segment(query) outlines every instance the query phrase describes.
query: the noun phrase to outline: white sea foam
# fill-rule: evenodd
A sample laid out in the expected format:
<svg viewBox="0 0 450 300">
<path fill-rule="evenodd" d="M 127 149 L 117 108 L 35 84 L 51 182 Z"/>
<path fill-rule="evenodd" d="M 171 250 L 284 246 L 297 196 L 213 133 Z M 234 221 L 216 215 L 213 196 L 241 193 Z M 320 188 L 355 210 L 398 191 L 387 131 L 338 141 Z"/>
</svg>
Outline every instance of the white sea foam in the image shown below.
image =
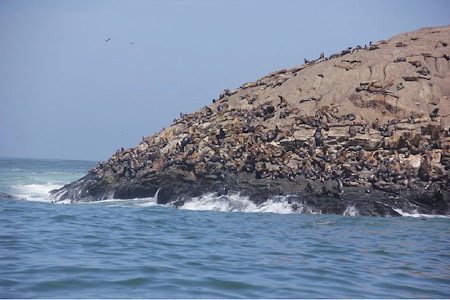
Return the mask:
<svg viewBox="0 0 450 300">
<path fill-rule="evenodd" d="M 52 203 L 59 204 L 71 204 L 73 203 L 72 200 L 68 199 L 64 199 L 66 200 L 61 200 L 57 202 L 52 201 Z"/>
<path fill-rule="evenodd" d="M 213 193 L 207 194 L 198 197 L 194 197 L 188 200 L 179 208 L 183 209 L 204 211 L 202 210 L 229 212 L 261 212 L 283 214 L 287 214 L 294 213 L 292 205 L 288 203 L 286 197 L 276 197 L 268 200 L 260 204 L 256 204 L 247 197 L 238 194 L 223 196 L 218 196 Z M 296 212 L 298 213 L 303 211 L 303 207 L 300 207 Z"/>
<path fill-rule="evenodd" d="M 238 194 L 223 196 L 218 196 L 214 193 L 206 194 L 199 197 L 194 197 L 187 199 L 180 209 L 204 211 L 240 212 L 262 212 L 284 214 L 288 214 L 293 213 L 292 205 L 288 203 L 286 197 L 275 197 L 257 205 L 246 197 L 241 196 Z M 90 202 L 83 202 L 82 204 L 92 205 L 101 204 L 109 206 L 138 206 L 145 207 L 161 205 L 156 202 L 159 189 L 153 197 L 128 199 L 113 199 L 113 198 Z M 306 208 L 301 205 L 297 205 L 297 209 L 295 213 L 299 213 L 303 212 L 314 213 L 311 209 Z M 64 200 L 59 200 L 54 203 L 67 204 L 74 203 L 69 199 Z M 170 203 L 165 206 L 172 206 Z"/>
<path fill-rule="evenodd" d="M 359 211 L 353 206 L 348 206 L 344 212 L 343 213 L 344 216 L 357 216 L 359 215 Z"/>
<path fill-rule="evenodd" d="M 450 218 L 450 216 L 448 215 L 438 215 L 422 214 L 417 212 L 417 210 L 413 210 L 412 212 L 405 212 L 401 209 L 397 208 L 398 209 L 392 209 L 404 217 L 423 218 Z"/>
<path fill-rule="evenodd" d="M 267 213 L 288 214 L 297 213 L 320 214 L 320 212 L 300 203 L 295 203 L 295 210 L 286 196 L 277 196 L 259 204 L 256 204 L 247 197 L 237 194 L 218 196 L 214 192 L 197 197 L 188 198 L 180 208 L 188 210 L 209 211 L 234 212 L 257 213 Z M 43 184 L 18 184 L 13 186 L 13 194 L 18 197 L 29 201 L 50 202 L 54 202 L 58 204 L 69 204 L 73 203 L 71 199 L 52 201 L 50 191 L 56 189 L 61 188 L 64 184 L 53 182 L 48 182 Z M 105 204 L 109 206 L 139 206 L 144 207 L 157 206 L 157 199 L 158 191 L 153 197 L 128 199 L 108 199 L 92 202 L 86 202 L 82 204 Z M 422 214 L 416 210 L 410 211 L 404 211 L 398 207 L 393 209 L 403 217 L 424 218 L 450 218 L 450 216 Z M 342 215 L 347 216 L 356 216 L 360 215 L 358 210 L 353 206 L 348 206 Z"/>
<path fill-rule="evenodd" d="M 256 204 L 247 197 L 241 196 L 238 194 L 223 196 L 217 196 L 215 193 L 205 194 L 199 197 L 194 197 L 187 199 L 183 205 L 179 207 L 181 209 L 203 211 L 239 212 L 254 213 L 267 213 L 288 214 L 305 212 L 311 214 L 316 214 L 316 212 L 308 207 L 297 203 L 295 211 L 292 206 L 288 201 L 286 196 L 275 197 L 260 204 Z M 157 192 L 153 197 L 128 199 L 107 199 L 91 202 L 85 202 L 81 204 L 91 205 L 102 204 L 109 206 L 136 206 L 147 207 L 160 205 L 157 202 Z M 61 201 L 57 201 L 58 204 L 64 204 L 71 203 L 71 200 L 65 200 Z M 162 206 L 172 206 L 172 204 L 161 205 Z"/>
<path fill-rule="evenodd" d="M 25 200 L 36 201 L 49 202 L 50 191 L 62 187 L 63 185 L 52 182 L 48 182 L 44 184 L 35 184 L 37 183 L 29 184 L 21 184 L 12 186 L 14 190 L 14 195 L 20 198 L 24 198 Z"/>
<path fill-rule="evenodd" d="M 154 206 L 158 205 L 155 197 L 149 197 L 145 198 L 124 199 L 107 199 L 88 203 L 93 204 L 99 203 L 99 204 L 103 203 L 108 205 L 119 206 L 125 206 L 136 205 L 144 207 L 150 206 Z"/>
</svg>

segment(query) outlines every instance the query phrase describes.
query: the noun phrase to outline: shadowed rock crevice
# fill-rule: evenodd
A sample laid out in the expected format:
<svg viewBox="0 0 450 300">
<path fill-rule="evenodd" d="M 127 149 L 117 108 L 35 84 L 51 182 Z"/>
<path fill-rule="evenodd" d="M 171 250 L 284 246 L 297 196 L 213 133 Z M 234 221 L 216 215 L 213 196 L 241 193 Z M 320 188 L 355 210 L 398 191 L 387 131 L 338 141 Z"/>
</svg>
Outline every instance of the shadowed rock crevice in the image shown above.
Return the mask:
<svg viewBox="0 0 450 300">
<path fill-rule="evenodd" d="M 422 213 L 449 214 L 448 172 L 450 164 L 450 138 L 448 134 L 450 115 L 450 63 L 448 58 L 450 27 L 441 27 L 410 32 L 366 46 L 351 47 L 328 57 L 322 54 L 315 60 L 306 60 L 303 65 L 274 72 L 254 82 L 245 83 L 236 89 L 225 89 L 212 104 L 190 114 L 182 114 L 169 127 L 154 135 L 145 138 L 134 148 L 120 149 L 105 162 L 98 163 L 85 177 L 58 190 L 52 192 L 54 200 L 93 201 L 110 198 L 133 198 L 152 197 L 159 189 L 158 202 L 180 206 L 185 199 L 208 193 L 220 195 L 239 193 L 258 203 L 280 195 L 288 197 L 293 209 L 306 205 L 318 212 L 343 214 L 352 206 L 362 215 L 398 215 L 398 209 Z"/>
</svg>

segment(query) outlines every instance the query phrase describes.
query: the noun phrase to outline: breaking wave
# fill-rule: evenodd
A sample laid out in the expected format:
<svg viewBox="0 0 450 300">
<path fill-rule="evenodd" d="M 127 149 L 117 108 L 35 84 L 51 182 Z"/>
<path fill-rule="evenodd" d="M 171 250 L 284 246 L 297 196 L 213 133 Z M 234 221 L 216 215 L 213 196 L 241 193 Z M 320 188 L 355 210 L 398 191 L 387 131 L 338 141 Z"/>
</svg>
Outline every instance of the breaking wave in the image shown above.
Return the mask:
<svg viewBox="0 0 450 300">
<path fill-rule="evenodd" d="M 12 194 L 17 197 L 22 199 L 31 201 L 50 202 L 49 195 L 50 197 L 50 191 L 60 188 L 64 185 L 63 184 L 52 182 L 46 182 L 48 183 L 40 184 L 35 183 L 29 184 L 20 184 L 12 186 Z"/>
<path fill-rule="evenodd" d="M 256 203 L 252 201 L 247 197 L 239 194 L 223 195 L 219 196 L 214 193 L 205 194 L 198 197 L 185 198 L 181 201 L 177 201 L 166 204 L 157 204 L 157 193 L 152 197 L 128 199 L 108 199 L 91 202 L 77 202 L 77 204 L 90 205 L 123 206 L 138 206 L 142 207 L 159 206 L 174 207 L 185 210 L 206 211 L 231 212 L 254 213 L 296 214 L 306 213 L 307 214 L 322 214 L 318 209 L 303 203 L 297 202 L 293 203 L 289 200 L 289 196 L 276 196 L 260 203 Z M 53 182 L 43 184 L 29 184 L 12 186 L 16 192 L 12 195 L 25 200 L 44 202 L 52 202 L 58 204 L 70 204 L 74 203 L 70 199 L 54 201 L 50 196 L 50 191 L 61 187 L 64 185 Z M 422 214 L 415 210 L 411 211 L 404 211 L 398 208 L 393 208 L 398 214 L 404 217 L 421 218 L 450 218 L 449 216 Z M 349 205 L 342 214 L 343 216 L 356 217 L 361 215 L 357 208 L 353 205 Z"/>
<path fill-rule="evenodd" d="M 359 215 L 359 211 L 352 205 L 347 207 L 343 214 L 345 216 L 357 216 Z"/>
<path fill-rule="evenodd" d="M 185 210 L 254 213 L 297 214 L 321 214 L 320 208 L 310 205 L 307 200 L 289 196 L 277 196 L 263 202 L 254 201 L 240 194 L 218 195 L 214 193 L 205 194 L 198 197 L 186 197 L 164 205 L 157 203 L 158 191 L 154 197 L 130 199 L 109 199 L 92 202 L 77 202 L 69 200 L 58 200 L 58 195 L 50 195 L 50 191 L 61 187 L 82 177 L 94 162 L 78 161 L 16 159 L 0 159 L 0 198 L 5 199 L 17 199 L 62 204 L 92 205 L 145 207 L 152 206 L 163 206 Z M 433 215 L 421 214 L 418 207 L 404 208 L 400 209 L 393 206 L 394 211 L 403 217 L 424 218 L 449 218 L 450 216 Z M 341 214 L 345 216 L 356 217 L 363 215 L 358 205 L 349 204 Z"/>
<path fill-rule="evenodd" d="M 157 206 L 157 204 L 158 206 L 156 197 L 149 197 L 145 198 L 123 199 L 107 199 L 94 202 L 89 202 L 86 204 L 105 204 L 109 206 L 142 206 L 140 207 Z"/>
<path fill-rule="evenodd" d="M 450 216 L 440 215 L 420 214 L 422 213 L 417 212 L 417 210 L 413 210 L 412 212 L 406 212 L 401 209 L 397 208 L 398 209 L 392 209 L 395 211 L 403 217 L 423 218 L 446 218 L 446 219 L 450 218 Z"/>
<path fill-rule="evenodd" d="M 289 214 L 293 212 L 299 213 L 303 211 L 303 207 L 295 211 L 293 209 L 292 204 L 288 203 L 286 197 L 276 197 L 268 200 L 260 204 L 256 204 L 247 197 L 243 197 L 238 194 L 226 196 L 218 196 L 213 193 L 207 194 L 198 197 L 194 197 L 187 200 L 180 208 L 190 210 L 201 210 L 228 212 L 263 212 L 283 214 Z"/>
</svg>

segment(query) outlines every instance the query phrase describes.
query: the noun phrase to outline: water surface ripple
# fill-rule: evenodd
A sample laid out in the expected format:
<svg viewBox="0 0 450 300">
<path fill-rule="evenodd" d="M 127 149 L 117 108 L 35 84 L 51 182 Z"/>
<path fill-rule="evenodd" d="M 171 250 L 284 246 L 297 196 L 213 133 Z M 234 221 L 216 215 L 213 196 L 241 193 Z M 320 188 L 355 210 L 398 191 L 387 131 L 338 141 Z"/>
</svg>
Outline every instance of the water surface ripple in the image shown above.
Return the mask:
<svg viewBox="0 0 450 300">
<path fill-rule="evenodd" d="M 365 297 L 378 298 L 390 297 L 411 298 L 432 297 L 449 298 L 450 293 L 450 220 L 443 219 L 351 217 L 319 215 L 223 212 L 182 210 L 158 206 L 147 207 L 107 205 L 55 205 L 48 203 L 2 200 L 0 206 L 0 298 L 49 298 L 122 297 L 243 298 Z"/>
</svg>

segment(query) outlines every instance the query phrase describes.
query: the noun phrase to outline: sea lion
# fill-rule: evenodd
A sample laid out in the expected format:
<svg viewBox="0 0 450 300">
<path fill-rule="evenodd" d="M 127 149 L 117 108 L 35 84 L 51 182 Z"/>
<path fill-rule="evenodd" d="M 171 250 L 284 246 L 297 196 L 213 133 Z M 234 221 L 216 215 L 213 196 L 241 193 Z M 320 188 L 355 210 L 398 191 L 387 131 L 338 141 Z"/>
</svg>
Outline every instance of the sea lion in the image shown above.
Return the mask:
<svg viewBox="0 0 450 300">
<path fill-rule="evenodd" d="M 356 127 L 352 125 L 353 126 L 349 126 L 349 136 L 351 137 L 355 137 L 358 131 Z"/>
<path fill-rule="evenodd" d="M 254 133 L 255 131 L 255 127 L 253 126 L 248 125 L 244 125 L 242 128 L 242 133 Z"/>
<path fill-rule="evenodd" d="M 289 116 L 290 114 L 290 110 L 288 109 L 284 109 L 286 110 L 281 111 L 279 115 L 279 118 L 282 119 L 283 119 Z"/>
<path fill-rule="evenodd" d="M 439 108 L 435 108 L 429 115 L 432 119 L 437 117 L 438 115 Z"/>
<path fill-rule="evenodd" d="M 320 124 L 320 122 L 314 117 L 307 115 L 303 115 L 305 116 L 301 116 L 295 117 L 295 120 L 300 122 L 300 124 L 304 124 L 308 125 L 312 127 L 318 127 Z"/>
<path fill-rule="evenodd" d="M 228 108 L 230 106 L 226 103 L 224 104 L 222 104 L 218 105 L 217 110 L 217 112 L 221 112 Z"/>
<path fill-rule="evenodd" d="M 331 55 L 330 55 L 329 59 L 332 59 L 340 57 L 340 54 L 336 53 Z"/>
<path fill-rule="evenodd" d="M 372 123 L 372 128 L 378 130 L 379 126 L 379 120 L 377 117 Z"/>
<path fill-rule="evenodd" d="M 406 57 L 399 57 L 395 59 L 394 62 L 395 63 L 406 62 Z"/>
<path fill-rule="evenodd" d="M 421 62 L 416 60 L 414 61 L 413 61 L 408 62 L 412 65 L 417 68 L 421 66 Z"/>
<path fill-rule="evenodd" d="M 421 67 L 420 69 L 416 71 L 417 73 L 423 75 L 423 76 L 427 76 L 430 72 L 429 71 L 426 67 Z"/>
<path fill-rule="evenodd" d="M 247 103 L 251 105 L 252 104 L 257 100 L 257 97 L 253 96 L 249 98 L 247 98 Z"/>
<path fill-rule="evenodd" d="M 321 128 L 317 128 L 314 134 L 314 138 L 316 146 L 317 147 L 322 147 L 323 145 L 323 140 L 321 132 Z"/>
<path fill-rule="evenodd" d="M 219 98 L 219 100 L 227 96 L 230 96 L 235 94 L 236 92 L 237 94 L 237 90 L 233 90 L 225 89 L 220 93 Z"/>
<path fill-rule="evenodd" d="M 288 106 L 289 104 L 283 96 L 279 95 L 278 96 L 279 100 L 280 98 L 280 103 L 276 106 L 280 108 L 284 108 Z"/>
<path fill-rule="evenodd" d="M 178 145 L 179 145 L 179 149 L 182 151 L 184 151 L 184 147 L 192 141 L 192 138 L 190 136 L 186 136 L 188 137 L 185 137 L 180 141 Z"/>
<path fill-rule="evenodd" d="M 219 129 L 219 133 L 216 136 L 217 139 L 220 140 L 225 138 L 226 137 L 226 133 L 222 127 Z"/>
<path fill-rule="evenodd" d="M 264 115 L 273 114 L 275 110 L 275 109 L 272 105 L 268 104 L 264 104 L 262 107 L 262 111 Z"/>
<path fill-rule="evenodd" d="M 266 141 L 269 142 L 270 142 L 276 139 L 278 134 L 277 130 L 269 130 L 266 135 Z"/>
<path fill-rule="evenodd" d="M 357 118 L 356 117 L 354 113 L 351 113 L 346 115 L 346 119 L 349 121 L 353 121 Z"/>
</svg>

